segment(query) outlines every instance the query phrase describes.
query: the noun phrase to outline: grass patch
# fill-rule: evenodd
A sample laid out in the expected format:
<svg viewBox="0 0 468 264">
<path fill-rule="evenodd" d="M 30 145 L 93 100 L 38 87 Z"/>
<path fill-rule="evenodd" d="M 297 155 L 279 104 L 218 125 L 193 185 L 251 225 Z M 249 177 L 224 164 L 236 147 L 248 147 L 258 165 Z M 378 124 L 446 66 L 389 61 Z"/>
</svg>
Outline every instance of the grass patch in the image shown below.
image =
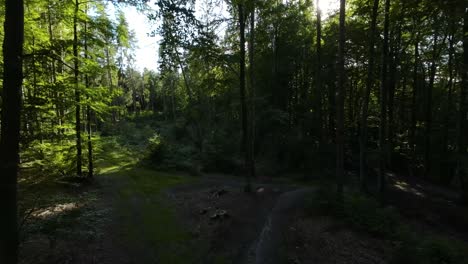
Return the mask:
<svg viewBox="0 0 468 264">
<path fill-rule="evenodd" d="M 102 141 L 99 153 L 99 160 L 98 165 L 100 169 L 101 177 L 112 185 L 116 192 L 114 201 L 116 213 L 119 218 L 119 229 L 130 248 L 138 251 L 142 247 L 144 252 L 151 252 L 144 256 L 138 256 L 142 261 L 150 263 L 189 263 L 200 257 L 201 247 L 190 244 L 191 234 L 177 219 L 176 213 L 171 202 L 164 194 L 163 190 L 183 183 L 187 183 L 195 179 L 183 173 L 156 171 L 144 165 L 138 161 L 143 157 L 145 149 L 135 148 L 130 145 L 122 146 L 116 138 L 109 138 Z"/>
<path fill-rule="evenodd" d="M 127 239 L 130 246 L 138 247 L 140 244 L 145 247 L 151 247 L 146 249 L 156 253 L 152 256 L 146 256 L 147 261 L 156 261 L 159 263 L 187 263 L 196 258 L 200 251 L 199 248 L 193 248 L 190 244 L 191 235 L 177 219 L 175 211 L 169 199 L 164 195 L 163 190 L 179 184 L 190 182 L 194 179 L 186 174 L 161 172 L 142 167 L 134 167 L 103 175 L 105 177 L 110 177 L 122 183 L 115 201 L 117 213 L 120 217 L 123 235 Z"/>
<path fill-rule="evenodd" d="M 142 155 L 138 149 L 134 147 L 127 145 L 121 145 L 118 141 L 117 137 L 103 137 L 98 141 L 96 141 L 95 148 L 95 160 L 98 174 L 107 174 L 119 171 L 128 167 L 135 166 L 138 162 Z"/>
</svg>

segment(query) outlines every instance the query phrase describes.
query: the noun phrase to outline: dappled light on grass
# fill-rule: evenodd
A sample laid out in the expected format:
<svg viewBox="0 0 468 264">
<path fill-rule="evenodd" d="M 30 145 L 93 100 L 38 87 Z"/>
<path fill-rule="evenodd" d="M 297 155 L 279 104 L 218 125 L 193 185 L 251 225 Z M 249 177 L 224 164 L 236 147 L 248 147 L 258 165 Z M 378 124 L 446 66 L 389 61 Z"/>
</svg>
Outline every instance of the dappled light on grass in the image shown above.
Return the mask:
<svg viewBox="0 0 468 264">
<path fill-rule="evenodd" d="M 407 183 L 401 180 L 399 180 L 394 183 L 394 187 L 395 187 L 400 190 L 406 192 L 414 194 L 421 197 L 425 197 L 425 195 L 423 193 L 416 189 L 412 187 Z"/>
<path fill-rule="evenodd" d="M 120 170 L 131 167 L 137 164 L 139 157 L 139 153 L 128 148 L 128 147 L 120 145 L 115 137 L 108 137 L 106 138 L 102 138 L 99 144 L 96 144 L 96 156 L 97 172 L 100 174 L 107 174 L 117 172 Z"/>
<path fill-rule="evenodd" d="M 113 223 L 120 239 L 125 242 L 122 246 L 131 255 L 135 252 L 145 251 L 137 257 L 146 263 L 153 263 L 157 259 L 159 263 L 189 263 L 193 257 L 198 251 L 191 248 L 186 245 L 191 236 L 188 231 L 178 222 L 170 201 L 165 194 L 165 190 L 173 186 L 194 181 L 194 178 L 179 172 L 161 172 L 146 167 L 140 162 L 145 149 L 145 144 L 135 145 L 129 144 L 125 138 L 107 137 L 101 139 L 96 148 L 96 161 L 98 174 L 97 178 L 112 194 L 109 204 L 113 209 L 113 215 L 118 220 Z M 137 138 L 141 142 L 146 142 L 145 138 Z"/>
<path fill-rule="evenodd" d="M 71 202 L 69 203 L 64 203 L 58 204 L 41 209 L 34 211 L 31 215 L 34 217 L 43 219 L 56 216 L 61 213 L 65 213 L 73 210 L 78 209 L 82 206 L 76 202 Z"/>
</svg>

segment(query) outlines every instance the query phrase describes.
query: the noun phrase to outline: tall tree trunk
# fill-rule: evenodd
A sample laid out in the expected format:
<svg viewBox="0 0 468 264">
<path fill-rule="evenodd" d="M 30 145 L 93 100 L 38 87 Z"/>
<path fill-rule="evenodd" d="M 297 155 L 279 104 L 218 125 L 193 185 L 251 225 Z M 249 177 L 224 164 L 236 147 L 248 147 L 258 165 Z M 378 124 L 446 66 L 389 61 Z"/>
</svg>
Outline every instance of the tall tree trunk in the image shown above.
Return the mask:
<svg viewBox="0 0 468 264">
<path fill-rule="evenodd" d="M 248 132 L 247 107 L 245 91 L 245 87 L 246 83 L 245 78 L 245 23 L 244 3 L 238 3 L 239 23 L 240 43 L 239 41 L 240 49 L 240 59 L 239 63 L 240 69 L 240 90 L 241 112 L 242 131 L 241 142 L 241 150 L 244 154 L 244 164 L 245 168 L 248 168 L 249 161 Z M 246 173 L 246 182 L 245 191 L 250 193 L 251 189 L 250 178 L 249 173 Z"/>
<path fill-rule="evenodd" d="M 399 81 L 398 65 L 400 64 L 400 53 L 405 52 L 401 50 L 401 23 L 397 27 L 396 37 L 396 41 L 392 43 L 391 47 L 390 66 L 389 75 L 390 77 L 388 89 L 388 122 L 386 134 L 388 140 L 386 152 L 386 163 L 389 168 L 393 167 L 392 166 L 392 157 L 394 146 L 395 121 L 394 120 L 395 95 Z"/>
<path fill-rule="evenodd" d="M 176 120 L 176 116 L 175 95 L 175 87 L 176 89 L 175 77 L 173 76 L 171 76 L 171 104 L 172 120 Z"/>
<path fill-rule="evenodd" d="M 81 105 L 80 98 L 81 98 L 79 84 L 79 70 L 78 47 L 78 35 L 77 28 L 78 20 L 79 4 L 78 0 L 75 0 L 74 14 L 73 21 L 73 39 L 74 73 L 75 98 L 75 119 L 76 141 L 76 148 L 77 152 L 76 163 L 76 168 L 77 176 L 82 177 L 82 157 L 81 134 L 81 117 L 80 115 L 81 109 L 80 103 Z"/>
<path fill-rule="evenodd" d="M 177 47 L 174 48 L 175 55 L 176 53 L 178 63 L 181 70 L 185 86 L 189 100 L 190 103 L 193 103 L 193 92 L 190 87 L 188 79 L 186 75 L 185 67 L 183 66 L 179 51 L 178 52 Z"/>
<path fill-rule="evenodd" d="M 467 123 L 468 116 L 467 109 L 468 76 L 468 3 L 465 1 L 465 7 L 463 31 L 463 60 L 461 72 L 462 76 L 462 84 L 460 87 L 460 98 L 458 123 L 458 156 L 457 167 L 458 175 L 460 183 L 460 198 L 462 203 L 468 203 L 468 198 L 466 178 L 466 174 L 467 146 L 467 142 L 466 135 L 468 134 Z"/>
<path fill-rule="evenodd" d="M 249 59 L 250 91 L 250 121 L 251 123 L 249 139 L 250 139 L 249 146 L 249 164 L 250 162 L 249 171 L 250 177 L 253 178 L 255 177 L 255 133 L 255 98 L 256 92 L 254 70 L 254 52 L 255 30 L 255 0 L 251 0 L 250 26 L 249 53 Z"/>
<path fill-rule="evenodd" d="M 107 39 L 106 41 L 106 47 L 105 51 L 106 61 L 106 69 L 108 81 L 109 89 L 111 96 L 114 97 L 113 92 L 114 88 L 113 86 L 112 75 L 112 71 L 110 63 L 110 57 L 109 44 Z M 115 123 L 116 121 L 116 113 L 115 109 L 112 109 L 111 112 L 111 119 L 112 123 Z M 110 104 L 112 107 L 115 103 L 114 98 L 110 103 Z"/>
<path fill-rule="evenodd" d="M 451 22 L 450 29 L 451 33 L 450 34 L 449 41 L 448 60 L 447 64 L 448 68 L 448 72 L 447 93 L 447 101 L 444 113 L 444 120 L 442 126 L 443 136 L 442 140 L 443 150 L 443 157 L 447 157 L 449 150 L 448 146 L 449 146 L 448 138 L 450 122 L 450 116 L 453 112 L 452 103 L 453 105 L 453 79 L 454 75 L 453 66 L 453 58 L 455 51 L 454 46 L 455 34 L 456 30 L 455 26 L 455 22 L 453 19 Z M 450 174 L 447 167 L 443 174 Z M 446 161 L 444 164 L 449 165 Z"/>
<path fill-rule="evenodd" d="M 161 93 L 163 104 L 163 112 L 164 120 L 167 121 L 168 119 L 168 113 L 166 113 L 170 111 L 168 110 L 167 95 L 167 86 L 163 84 L 163 86 L 161 88 Z"/>
<path fill-rule="evenodd" d="M 88 102 L 87 101 L 86 112 L 87 122 L 86 122 L 88 153 L 88 178 L 93 178 L 94 171 L 93 160 L 93 149 L 92 145 L 91 124 L 91 109 L 90 105 L 89 96 L 87 96 Z M 84 31 L 85 35 L 84 40 L 84 53 L 85 59 L 88 59 L 88 53 L 87 36 L 88 32 L 87 31 L 87 23 L 85 20 L 84 27 Z M 90 85 L 89 82 L 89 77 L 87 73 L 85 75 L 85 87 L 88 91 Z"/>
<path fill-rule="evenodd" d="M 153 114 L 156 113 L 156 86 L 155 81 L 152 77 L 149 79 L 150 97 L 149 99 L 150 103 L 150 107 Z"/>
<path fill-rule="evenodd" d="M 425 114 L 426 114 L 425 119 L 425 124 L 424 147 L 425 145 L 424 152 L 424 177 L 428 177 L 430 172 L 431 154 L 431 141 L 432 119 L 432 92 L 434 84 L 434 80 L 436 72 L 436 54 L 437 40 L 438 36 L 436 31 L 433 36 L 433 41 L 432 60 L 430 68 L 429 85 L 427 91 L 426 105 Z"/>
<path fill-rule="evenodd" d="M 341 201 L 343 198 L 344 172 L 344 109 L 345 87 L 345 70 L 344 66 L 345 40 L 345 0 L 340 0 L 339 34 L 338 64 L 337 66 L 338 72 L 338 85 L 336 95 L 336 117 L 337 121 L 336 138 L 336 166 L 337 188 L 338 197 Z"/>
<path fill-rule="evenodd" d="M 62 129 L 63 121 L 63 117 L 62 113 L 63 111 L 61 103 L 60 92 L 55 90 L 54 95 L 55 107 L 57 119 L 57 123 L 59 127 L 58 132 L 59 139 L 60 141 L 63 135 L 63 127 Z M 49 39 L 50 43 L 54 43 L 54 37 L 52 27 L 51 6 L 50 0 L 47 8 L 48 26 Z M 50 61 L 51 65 L 51 70 L 50 74 L 51 80 L 50 78 L 51 83 L 55 85 L 56 81 L 56 73 L 57 75 L 55 58 Z"/>
<path fill-rule="evenodd" d="M 38 91 L 37 86 L 37 72 L 35 54 L 35 37 L 33 32 L 32 39 L 32 71 L 33 78 L 32 82 L 33 97 L 28 97 L 29 100 L 33 99 L 32 102 L 38 101 L 37 100 L 38 96 L 37 95 Z M 41 123 L 40 119 L 40 115 L 38 111 L 34 110 L 32 115 L 32 119 L 35 120 L 35 129 L 33 126 L 32 132 L 33 130 L 32 137 L 36 136 L 36 139 L 38 135 L 41 145 L 43 142 L 43 136 Z M 25 120 L 25 122 L 29 122 L 29 120 Z M 27 89 L 30 90 L 32 89 Z"/>
<path fill-rule="evenodd" d="M 388 88 L 387 71 L 389 56 L 388 57 L 389 27 L 389 20 L 390 0 L 385 0 L 384 35 L 383 43 L 382 62 L 381 76 L 380 95 L 380 115 L 379 138 L 379 166 L 378 187 L 381 201 L 384 201 L 385 197 L 386 180 L 385 178 L 386 152 L 387 140 L 386 136 L 387 118 L 387 94 Z"/>
<path fill-rule="evenodd" d="M 450 34 L 449 41 L 448 60 L 447 64 L 448 78 L 446 89 L 447 89 L 447 100 L 446 105 L 444 109 L 444 117 L 441 128 L 442 132 L 442 169 L 440 176 L 440 181 L 445 184 L 448 184 L 452 178 L 453 172 L 450 165 L 449 154 L 449 137 L 450 117 L 453 112 L 453 79 L 454 75 L 453 68 L 453 56 L 455 53 L 454 43 L 456 30 L 455 25 L 455 21 L 453 18 L 450 24 Z"/>
<path fill-rule="evenodd" d="M 367 191 L 366 183 L 367 173 L 367 132 L 368 110 L 370 94 L 374 81 L 374 77 L 375 45 L 376 25 L 378 12 L 379 0 L 374 0 L 373 3 L 369 38 L 368 63 L 366 85 L 363 101 L 362 111 L 361 116 L 361 131 L 359 139 L 360 147 L 360 187 L 362 191 Z"/>
<path fill-rule="evenodd" d="M 410 137 L 409 137 L 411 152 L 411 159 L 410 172 L 413 177 L 416 169 L 416 161 L 417 163 L 416 156 L 416 133 L 417 111 L 417 96 L 419 84 L 418 80 L 419 76 L 419 44 L 418 37 L 416 34 L 416 39 L 414 45 L 414 54 L 413 77 L 413 88 L 412 93 L 411 114 Z"/>
<path fill-rule="evenodd" d="M 0 207 L 2 211 L 2 215 L 0 218 L 0 263 L 9 264 L 16 264 L 18 257 L 18 236 L 17 203 L 17 179 L 19 159 L 19 154 L 21 97 L 21 90 L 23 74 L 22 69 L 22 63 L 24 32 L 24 9 L 22 0 L 5 0 L 5 7 L 4 35 L 3 46 L 3 86 L 1 120 L 0 155 Z"/>
<path fill-rule="evenodd" d="M 321 41 L 322 38 L 321 33 L 321 11 L 319 7 L 319 0 L 316 0 L 316 20 L 317 18 L 316 29 L 317 34 L 316 37 L 316 52 L 317 56 L 316 65 L 316 77 L 315 106 L 318 110 L 314 112 L 318 113 L 316 119 L 319 135 L 319 149 L 320 149 L 324 141 L 325 132 L 323 130 L 323 124 L 322 101 L 322 63 L 321 58 L 322 60 Z"/>
</svg>

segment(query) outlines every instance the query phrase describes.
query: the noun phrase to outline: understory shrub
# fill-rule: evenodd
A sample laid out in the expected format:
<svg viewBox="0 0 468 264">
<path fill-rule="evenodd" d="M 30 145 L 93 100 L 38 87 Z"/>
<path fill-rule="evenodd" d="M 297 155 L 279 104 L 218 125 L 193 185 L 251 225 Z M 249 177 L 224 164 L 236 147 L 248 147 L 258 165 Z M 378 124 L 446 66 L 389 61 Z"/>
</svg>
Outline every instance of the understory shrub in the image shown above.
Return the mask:
<svg viewBox="0 0 468 264">
<path fill-rule="evenodd" d="M 393 237 L 396 235 L 399 228 L 400 216 L 394 207 L 381 207 L 377 201 L 360 194 L 353 194 L 345 198 L 345 202 L 343 208 L 343 213 L 346 220 L 347 221 L 358 228 L 365 230 L 373 234 L 382 235 L 386 237 Z"/>
<path fill-rule="evenodd" d="M 148 139 L 146 161 L 150 165 L 162 169 L 170 169 L 181 170 L 195 173 L 199 171 L 198 166 L 198 155 L 196 149 L 191 144 L 178 144 L 171 142 L 159 133 L 156 133 Z"/>
<path fill-rule="evenodd" d="M 21 156 L 22 156 L 22 161 L 23 167 L 30 167 L 38 170 L 46 175 L 51 175 L 55 176 L 72 174 L 74 171 L 76 160 L 76 156 L 75 145 L 73 141 L 64 141 L 59 144 L 52 142 L 47 142 L 45 141 L 41 143 L 35 141 L 26 148 Z"/>
<path fill-rule="evenodd" d="M 149 158 L 153 161 L 158 162 L 162 162 L 163 160 L 167 155 L 168 147 L 166 141 L 157 133 L 156 132 L 153 136 L 148 139 L 148 150 Z"/>
<path fill-rule="evenodd" d="M 339 203 L 336 195 L 330 187 L 328 188 L 321 188 L 317 193 L 309 202 L 309 211 L 318 211 L 325 214 L 332 215 L 344 220 L 353 227 L 373 234 L 391 238 L 398 234 L 401 228 L 400 224 L 400 216 L 394 207 L 383 207 L 374 199 L 363 195 L 359 193 L 346 193 L 344 196 L 343 204 Z"/>
<path fill-rule="evenodd" d="M 398 245 L 390 262 L 390 263 L 401 264 L 468 264 L 468 244 L 455 240 L 437 237 L 430 237 L 423 235 L 414 233 L 409 225 L 403 223 L 403 219 L 395 208 L 388 206 L 383 208 L 378 201 L 371 197 L 365 196 L 359 193 L 348 193 L 344 195 L 343 204 L 339 203 L 336 194 L 331 186 L 319 189 L 314 196 L 311 196 L 308 202 L 307 211 L 311 214 L 322 214 L 334 216 L 338 219 L 342 219 L 353 228 L 362 231 L 393 241 Z"/>
</svg>

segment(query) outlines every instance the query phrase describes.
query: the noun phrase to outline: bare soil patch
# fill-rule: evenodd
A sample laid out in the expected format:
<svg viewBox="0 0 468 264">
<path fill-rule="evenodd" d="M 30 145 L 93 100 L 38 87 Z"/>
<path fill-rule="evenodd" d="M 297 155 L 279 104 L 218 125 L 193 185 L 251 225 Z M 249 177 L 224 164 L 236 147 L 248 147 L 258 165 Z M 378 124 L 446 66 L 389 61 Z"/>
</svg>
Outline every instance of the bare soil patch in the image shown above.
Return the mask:
<svg viewBox="0 0 468 264">
<path fill-rule="evenodd" d="M 207 252 L 206 257 L 202 262 L 207 263 L 217 262 L 224 263 L 244 263 L 248 257 L 249 248 L 257 238 L 264 224 L 269 213 L 275 204 L 278 197 L 283 191 L 277 188 L 262 186 L 257 187 L 252 193 L 247 193 L 243 192 L 241 185 L 237 186 L 217 185 L 211 185 L 200 189 L 177 191 L 172 193 L 172 196 L 178 209 L 179 215 L 183 220 L 189 229 L 193 237 L 193 243 L 206 243 Z"/>
<path fill-rule="evenodd" d="M 288 257 L 288 263 L 301 264 L 323 263 L 364 264 L 373 264 L 388 263 L 396 246 L 392 242 L 379 239 L 364 233 L 354 231 L 330 217 L 324 216 L 311 216 L 297 215 L 292 222 L 285 233 L 286 250 Z"/>
</svg>

